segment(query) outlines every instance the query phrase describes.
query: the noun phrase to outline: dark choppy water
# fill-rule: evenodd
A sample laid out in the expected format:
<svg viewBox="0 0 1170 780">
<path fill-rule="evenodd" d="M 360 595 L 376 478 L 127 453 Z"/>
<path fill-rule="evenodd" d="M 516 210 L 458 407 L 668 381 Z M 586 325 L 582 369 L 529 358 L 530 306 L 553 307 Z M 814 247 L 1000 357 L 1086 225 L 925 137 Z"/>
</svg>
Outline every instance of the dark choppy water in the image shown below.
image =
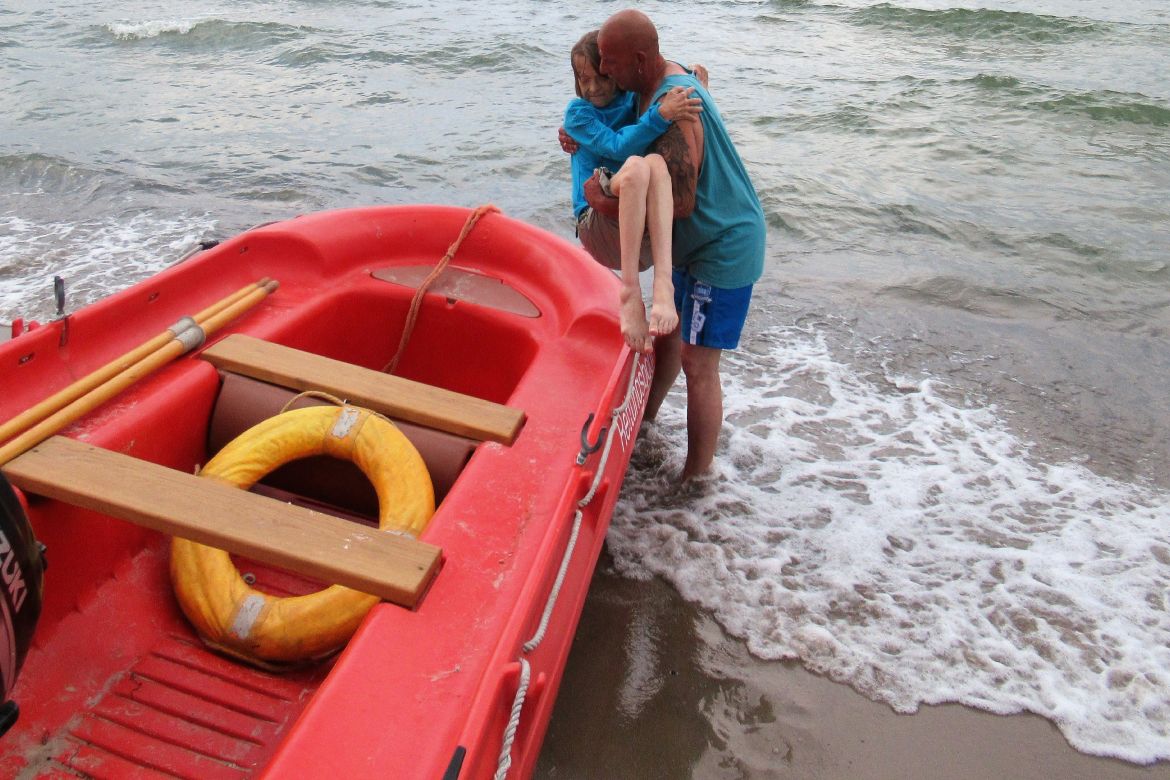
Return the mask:
<svg viewBox="0 0 1170 780">
<path fill-rule="evenodd" d="M 684 438 L 680 396 L 641 447 L 609 539 L 617 570 L 634 577 L 660 574 L 763 658 L 794 658 L 904 712 L 924 702 L 960 701 L 997 712 L 1028 710 L 1050 717 L 1078 749 L 1142 762 L 1170 756 L 1170 407 L 1165 388 L 1170 366 L 1170 10 L 1162 0 L 989 2 L 772 0 L 768 2 L 646 3 L 669 56 L 710 66 L 713 90 L 761 194 L 769 224 L 769 259 L 744 348 L 727 359 L 728 421 L 715 482 L 678 497 L 661 476 L 677 468 Z M 74 306 L 120 288 L 172 262 L 201 238 L 228 236 L 254 224 L 322 208 L 405 202 L 496 203 L 510 214 L 570 237 L 567 160 L 555 145 L 555 129 L 571 88 L 566 52 L 577 36 L 615 10 L 609 3 L 301 2 L 16 2 L 0 6 L 0 317 L 48 318 L 53 273 L 67 277 Z"/>
</svg>

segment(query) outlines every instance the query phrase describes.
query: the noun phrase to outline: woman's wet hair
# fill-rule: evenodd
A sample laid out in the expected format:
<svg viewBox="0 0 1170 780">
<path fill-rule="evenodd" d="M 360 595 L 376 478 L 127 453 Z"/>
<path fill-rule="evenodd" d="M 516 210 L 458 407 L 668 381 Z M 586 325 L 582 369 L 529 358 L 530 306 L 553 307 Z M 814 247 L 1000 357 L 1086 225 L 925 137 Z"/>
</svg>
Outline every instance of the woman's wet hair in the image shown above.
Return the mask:
<svg viewBox="0 0 1170 780">
<path fill-rule="evenodd" d="M 582 97 L 577 69 L 577 57 L 583 57 L 591 64 L 595 71 L 600 72 L 600 54 L 597 42 L 600 30 L 593 30 L 584 34 L 572 48 L 570 53 L 571 65 L 574 78 L 574 88 L 578 97 Z"/>
</svg>

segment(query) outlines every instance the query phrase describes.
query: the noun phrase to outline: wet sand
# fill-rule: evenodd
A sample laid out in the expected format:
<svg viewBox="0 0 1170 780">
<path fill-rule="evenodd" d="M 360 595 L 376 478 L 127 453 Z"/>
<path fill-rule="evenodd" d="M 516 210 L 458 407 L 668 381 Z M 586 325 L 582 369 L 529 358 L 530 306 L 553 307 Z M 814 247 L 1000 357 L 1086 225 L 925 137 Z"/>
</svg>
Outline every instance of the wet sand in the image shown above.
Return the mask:
<svg viewBox="0 0 1170 780">
<path fill-rule="evenodd" d="M 1048 720 L 1029 714 L 998 716 L 958 705 L 924 706 L 915 714 L 905 716 L 793 663 L 761 661 L 750 656 L 742 643 L 730 637 L 702 610 L 684 601 L 671 586 L 659 580 L 631 581 L 614 574 L 604 554 L 592 583 L 535 777 L 540 778 L 788 778 L 870 780 L 904 778 L 1061 780 L 1170 779 L 1170 762 L 1146 767 L 1077 753 Z"/>
<path fill-rule="evenodd" d="M 1018 780 L 1170 780 L 1170 761 L 1146 767 L 1077 752 L 1050 721 L 1030 713 L 1002 716 L 955 704 L 923 707 L 908 716 L 791 662 L 768 662 L 751 657 L 743 642 L 728 636 L 707 612 L 683 599 L 673 586 L 659 579 L 635 581 L 616 575 L 604 551 L 593 579 L 536 772 L 542 780 L 721 778 L 794 778 L 812 780 L 985 780 L 1007 778 Z M 1036 439 L 1039 454 L 1059 462 L 1074 451 L 1104 475 L 1165 486 L 1169 419 L 1162 405 L 1149 403 L 1164 356 L 1144 354 L 1144 340 L 1120 337 L 1084 321 L 1050 327 L 1044 322 L 1000 323 L 979 315 L 923 306 L 910 312 L 874 305 L 871 290 L 858 295 L 839 295 L 832 307 L 849 326 L 839 338 L 894 340 L 888 354 L 900 355 L 892 370 L 941 376 L 960 393 L 985 394 L 1020 412 L 1010 420 L 1023 439 Z M 796 320 L 796 312 L 825 309 L 815 291 L 807 298 L 792 286 L 785 288 L 781 311 L 769 313 L 772 321 Z M 988 355 L 987 344 L 995 344 L 994 365 L 954 365 L 951 354 Z M 1118 365 L 1151 366 L 1151 373 L 1136 369 L 1117 382 Z"/>
</svg>

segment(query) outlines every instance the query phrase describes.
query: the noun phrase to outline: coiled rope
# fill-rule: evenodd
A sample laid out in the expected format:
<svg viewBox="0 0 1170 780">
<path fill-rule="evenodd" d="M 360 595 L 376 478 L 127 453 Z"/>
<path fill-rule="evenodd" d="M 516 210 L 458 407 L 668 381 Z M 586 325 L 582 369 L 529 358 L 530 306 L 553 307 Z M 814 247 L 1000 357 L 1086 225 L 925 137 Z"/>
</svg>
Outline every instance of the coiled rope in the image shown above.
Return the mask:
<svg viewBox="0 0 1170 780">
<path fill-rule="evenodd" d="M 428 288 L 442 273 L 453 258 L 467 236 L 482 216 L 491 213 L 497 213 L 501 210 L 492 204 L 485 204 L 477 207 L 469 216 L 456 240 L 452 243 L 444 256 L 417 288 L 412 299 L 397 351 L 389 363 L 382 369 L 383 373 L 394 373 L 414 329 L 423 298 Z"/>
<path fill-rule="evenodd" d="M 504 732 L 502 745 L 494 780 L 505 780 L 512 763 L 511 751 L 530 681 L 531 673 L 530 663 L 523 656 L 533 652 L 543 641 L 575 548 L 583 518 L 583 510 L 594 498 L 604 473 L 617 426 L 611 424 L 592 484 L 586 494 L 578 501 L 571 531 L 556 578 L 550 591 L 536 631 L 532 637 L 522 645 L 522 653 L 518 660 L 520 667 L 520 679 L 508 722 Z M 622 414 L 628 407 L 632 399 L 635 380 L 642 354 L 634 353 L 624 401 L 610 413 L 610 421 Z"/>
<path fill-rule="evenodd" d="M 284 413 L 290 410 L 290 409 L 295 402 L 303 398 L 314 398 L 326 401 L 337 406 L 343 406 L 347 404 L 347 401 L 324 391 L 314 390 L 308 390 L 299 393 L 288 400 L 285 405 L 281 408 L 280 413 Z"/>
</svg>

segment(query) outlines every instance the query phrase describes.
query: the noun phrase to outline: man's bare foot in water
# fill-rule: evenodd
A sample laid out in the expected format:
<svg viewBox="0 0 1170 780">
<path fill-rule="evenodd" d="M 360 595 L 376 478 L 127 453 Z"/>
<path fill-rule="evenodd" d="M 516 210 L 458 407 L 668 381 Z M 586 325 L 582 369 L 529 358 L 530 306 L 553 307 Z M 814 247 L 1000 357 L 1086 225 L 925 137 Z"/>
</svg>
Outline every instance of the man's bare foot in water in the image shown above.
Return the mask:
<svg viewBox="0 0 1170 780">
<path fill-rule="evenodd" d="M 653 342 L 649 332 L 644 305 L 639 288 L 635 286 L 633 289 L 623 289 L 619 295 L 621 332 L 625 341 L 634 351 L 644 353 L 651 350 Z"/>
<path fill-rule="evenodd" d="M 674 300 L 674 287 L 670 277 L 656 274 L 653 283 L 653 294 L 649 322 L 649 336 L 658 336 L 672 333 L 678 325 L 678 316 Z"/>
</svg>

